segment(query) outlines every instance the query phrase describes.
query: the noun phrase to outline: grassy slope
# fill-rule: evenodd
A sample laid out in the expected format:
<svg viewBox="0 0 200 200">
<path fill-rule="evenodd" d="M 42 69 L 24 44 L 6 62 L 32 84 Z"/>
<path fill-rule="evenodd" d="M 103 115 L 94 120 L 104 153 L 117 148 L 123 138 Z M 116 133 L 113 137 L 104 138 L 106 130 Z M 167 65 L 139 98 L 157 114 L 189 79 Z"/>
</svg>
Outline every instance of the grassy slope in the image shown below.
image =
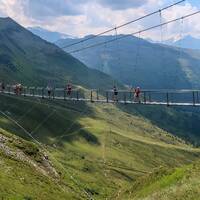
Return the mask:
<svg viewBox="0 0 200 200">
<path fill-rule="evenodd" d="M 158 107 L 152 106 L 131 106 L 127 105 L 126 107 L 120 107 L 123 111 L 137 116 L 141 116 L 150 120 L 152 124 L 153 124 L 168 132 L 169 132 L 183 139 L 188 142 L 193 144 L 197 146 L 199 146 L 200 142 L 200 131 L 199 133 L 200 127 L 199 121 L 200 119 L 200 115 L 199 110 L 197 107 L 189 108 L 178 108 L 170 107 L 156 106 Z"/>
<path fill-rule="evenodd" d="M 33 101 L 27 98 L 26 100 L 14 97 L 6 97 L 0 96 L 0 109 L 4 111 L 10 116 L 15 119 L 29 131 L 33 130 L 33 135 L 39 140 L 47 145 L 50 152 L 50 157 L 56 167 L 61 173 L 61 182 L 65 183 L 76 191 L 78 195 L 83 191 L 70 179 L 70 175 L 74 176 L 81 186 L 90 193 L 94 195 L 95 199 L 116 199 L 124 189 L 132 184 L 140 177 L 150 173 L 156 168 L 161 166 L 170 167 L 176 167 L 188 164 L 200 157 L 199 151 L 187 145 L 181 140 L 164 131 L 151 123 L 141 116 L 134 116 L 122 111 L 113 105 L 108 105 L 104 104 L 100 105 L 68 102 L 52 102 L 37 100 Z M 8 120 L 1 116 L 0 121 L 0 126 L 5 129 L 13 133 L 28 139 L 21 130 Z"/>
<path fill-rule="evenodd" d="M 6 138 L 3 143 L 1 142 L 4 146 L 4 148 L 0 147 L 0 158 L 1 156 L 0 165 L 0 199 L 19 200 L 28 200 L 35 199 L 33 200 L 47 199 L 52 200 L 57 199 L 57 195 L 60 199 L 73 198 L 74 194 L 69 192 L 69 188 L 61 186 L 58 187 L 58 179 L 54 177 L 49 175 L 43 174 L 39 165 L 41 165 L 42 153 L 37 146 L 31 143 L 10 134 L 2 129 L 0 129 L 0 138 Z M 26 159 L 22 159 L 24 154 L 26 155 Z M 48 169 L 44 167 L 45 170 L 48 171 Z M 4 150 L 9 147 L 9 150 Z"/>
<path fill-rule="evenodd" d="M 162 169 L 138 180 L 132 187 L 132 188 L 124 192 L 122 199 L 141 200 L 158 200 L 162 199 L 167 200 L 189 200 L 187 199 L 194 200 L 198 200 L 200 193 L 199 187 L 200 187 L 199 175 L 200 169 L 200 163 L 198 162 L 193 163 L 195 164 L 187 165 L 181 168 L 177 168 L 172 170 Z"/>
</svg>

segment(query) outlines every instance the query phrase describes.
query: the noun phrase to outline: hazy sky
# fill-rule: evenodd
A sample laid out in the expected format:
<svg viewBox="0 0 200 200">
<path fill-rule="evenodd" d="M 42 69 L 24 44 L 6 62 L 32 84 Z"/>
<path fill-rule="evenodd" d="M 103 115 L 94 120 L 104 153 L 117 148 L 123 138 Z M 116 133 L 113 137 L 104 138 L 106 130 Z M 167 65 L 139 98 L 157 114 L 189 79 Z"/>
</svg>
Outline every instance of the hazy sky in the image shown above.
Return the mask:
<svg viewBox="0 0 200 200">
<path fill-rule="evenodd" d="M 89 34 L 94 34 L 96 33 L 136 18 L 143 15 L 161 8 L 179 0 L 0 0 L 0 16 L 9 16 L 25 27 L 32 26 L 39 26 L 49 30 L 61 32 L 75 36 L 81 36 Z M 156 15 L 147 19 L 131 25 L 123 29 L 119 30 L 119 33 L 131 33 L 144 28 L 160 23 L 160 21 L 164 21 L 197 11 L 200 7 L 200 0 L 187 0 L 186 2 L 174 7 L 174 8 L 162 13 L 162 18 L 160 19 L 159 15 Z M 199 21 L 200 15 L 197 15 L 196 17 L 173 24 L 162 28 L 162 35 L 163 39 L 174 37 L 178 38 L 180 35 L 189 34 L 200 38 L 200 26 Z M 157 40 L 161 40 L 161 30 L 159 29 L 141 35 L 141 37 L 150 37 Z"/>
</svg>

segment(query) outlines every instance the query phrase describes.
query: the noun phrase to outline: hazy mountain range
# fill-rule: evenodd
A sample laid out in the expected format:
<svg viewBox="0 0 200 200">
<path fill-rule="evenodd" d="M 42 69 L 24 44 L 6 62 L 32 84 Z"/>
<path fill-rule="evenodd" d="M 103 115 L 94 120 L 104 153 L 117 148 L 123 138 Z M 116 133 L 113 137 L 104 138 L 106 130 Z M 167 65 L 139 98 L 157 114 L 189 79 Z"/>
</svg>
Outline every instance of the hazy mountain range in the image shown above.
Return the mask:
<svg viewBox="0 0 200 200">
<path fill-rule="evenodd" d="M 200 49 L 200 39 L 198 38 L 192 37 L 191 35 L 187 35 L 189 36 L 186 36 L 181 39 L 176 41 L 170 40 L 166 41 L 166 44 L 175 46 L 183 48 L 194 49 Z"/>
<path fill-rule="evenodd" d="M 110 75 L 128 85 L 139 85 L 145 88 L 195 88 L 200 87 L 199 77 L 200 75 L 200 51 L 196 50 L 185 49 L 161 44 L 152 43 L 145 40 L 137 38 L 133 36 L 108 44 L 71 54 L 74 56 L 88 66 L 88 67 L 100 70 Z M 68 52 L 98 43 L 114 39 L 115 36 L 103 36 L 87 41 L 85 44 L 83 43 L 64 49 Z M 80 41 L 82 39 L 65 39 L 57 42 L 57 45 L 61 47 Z"/>
<path fill-rule="evenodd" d="M 188 36 L 185 36 L 181 39 L 176 40 L 178 39 L 173 38 L 163 41 L 164 44 L 177 47 L 182 48 L 192 49 L 196 50 L 200 50 L 200 39 L 198 38 L 196 38 L 190 35 L 186 35 Z M 151 39 L 148 39 L 149 42 L 154 43 L 160 43 L 160 41 L 155 41 Z"/>
<path fill-rule="evenodd" d="M 173 39 L 166 41 L 164 45 L 157 42 L 148 42 L 147 40 L 139 39 L 135 37 L 128 37 L 125 39 L 99 47 L 86 50 L 73 54 L 71 54 L 89 67 L 100 70 L 110 75 L 128 85 L 139 85 L 146 88 L 195 88 L 200 87 L 199 79 L 200 71 L 200 52 L 193 49 L 200 49 L 200 40 L 191 36 L 187 36 L 179 41 Z M 68 52 L 87 46 L 113 39 L 113 36 L 102 36 L 93 40 L 89 40 L 88 42 L 74 46 L 65 50 Z M 55 42 L 59 47 L 62 47 L 72 43 L 75 43 L 83 38 L 70 38 L 65 34 L 65 39 L 61 39 Z M 53 33 L 46 30 L 42 30 L 50 35 Z M 34 33 L 42 37 L 40 33 L 36 32 Z M 53 41 L 47 37 L 46 40 Z M 86 36 L 86 38 L 91 36 Z"/>
<path fill-rule="evenodd" d="M 43 39 L 47 41 L 55 43 L 59 40 L 66 39 L 77 39 L 79 38 L 62 33 L 49 31 L 49 30 L 39 27 L 28 27 L 28 31 L 29 30 L 36 35 L 40 36 Z M 197 38 L 190 35 L 186 35 L 181 39 L 178 40 L 174 38 L 169 39 L 164 41 L 163 43 L 167 45 L 179 47 L 191 49 L 200 49 L 200 38 Z M 160 43 L 160 41 L 155 41 L 151 39 L 149 39 L 147 40 L 153 43 Z M 86 37 L 88 37 L 87 35 Z"/>
<path fill-rule="evenodd" d="M 75 38 L 74 37 L 66 34 L 57 32 L 49 31 L 40 27 L 28 27 L 27 29 L 33 33 L 34 34 L 49 42 L 53 43 L 61 39 L 71 38 Z"/>
</svg>

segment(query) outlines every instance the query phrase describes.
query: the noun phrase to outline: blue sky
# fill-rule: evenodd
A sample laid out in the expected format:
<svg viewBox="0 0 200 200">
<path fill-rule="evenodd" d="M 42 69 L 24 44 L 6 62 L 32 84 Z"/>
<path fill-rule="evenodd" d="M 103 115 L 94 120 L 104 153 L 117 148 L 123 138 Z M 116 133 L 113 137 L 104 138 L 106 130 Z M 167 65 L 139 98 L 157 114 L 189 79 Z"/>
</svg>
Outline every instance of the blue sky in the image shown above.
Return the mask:
<svg viewBox="0 0 200 200">
<path fill-rule="evenodd" d="M 200 2 L 197 0 L 191 0 L 191 2 L 190 0 L 191 4 L 200 8 Z"/>
<path fill-rule="evenodd" d="M 0 0 L 0 16 L 9 16 L 25 27 L 39 26 L 48 30 L 62 32 L 69 35 L 78 36 L 82 36 L 90 34 L 94 34 L 104 30 L 136 18 L 175 2 L 179 0 Z M 191 13 L 200 9 L 200 0 L 187 0 L 186 2 L 173 8 L 163 13 L 162 14 L 162 21 L 166 21 L 187 14 Z M 140 22 L 129 26 L 119 31 L 119 33 L 130 33 L 147 27 L 151 25 L 157 24 L 161 21 L 157 15 Z M 200 38 L 200 27 L 198 24 L 199 15 L 189 20 L 185 20 L 183 29 L 185 34 L 189 34 Z M 167 34 L 164 38 L 168 38 L 172 37 L 177 38 L 179 34 L 177 27 L 178 23 L 163 28 Z M 144 37 L 150 37 L 154 39 L 158 38 L 160 34 L 158 29 L 142 35 Z"/>
</svg>

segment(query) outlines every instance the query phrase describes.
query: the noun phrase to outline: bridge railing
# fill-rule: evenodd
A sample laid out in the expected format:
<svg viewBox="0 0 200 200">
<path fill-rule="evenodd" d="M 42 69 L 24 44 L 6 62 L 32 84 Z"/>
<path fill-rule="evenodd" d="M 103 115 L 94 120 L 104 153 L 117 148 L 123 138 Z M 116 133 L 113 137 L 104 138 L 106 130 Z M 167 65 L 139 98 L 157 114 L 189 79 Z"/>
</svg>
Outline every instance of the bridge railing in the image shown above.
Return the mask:
<svg viewBox="0 0 200 200">
<path fill-rule="evenodd" d="M 148 101 L 153 102 L 161 102 L 169 104 L 178 103 L 184 103 L 195 104 L 193 105 L 200 103 L 200 99 L 199 97 L 200 91 L 198 90 L 151 90 L 149 91 L 143 91 L 144 94 L 145 92 L 148 97 L 149 95 Z"/>
<path fill-rule="evenodd" d="M 152 103 L 157 102 L 169 105 L 176 103 L 182 103 L 182 104 L 186 103 L 194 105 L 200 104 L 200 90 L 142 90 L 140 94 L 140 98 L 135 98 L 134 96 L 135 94 L 133 90 L 119 90 L 117 96 L 115 96 L 113 90 L 107 90 L 105 91 L 94 89 L 93 90 L 73 89 L 69 95 L 67 90 L 63 88 L 55 88 L 51 89 L 50 96 L 47 88 L 41 87 L 25 87 L 24 85 L 20 91 L 16 92 L 16 87 L 9 85 L 8 84 L 4 92 L 12 94 L 27 96 L 31 96 L 35 97 L 44 98 L 70 100 L 78 100 L 96 102 L 102 102 L 113 103 L 114 101 L 122 103 L 139 103 L 148 104 Z"/>
<path fill-rule="evenodd" d="M 200 90 L 142 90 L 139 98 L 135 98 L 135 94 L 134 91 L 129 91 L 119 90 L 118 93 L 117 97 L 115 97 L 115 101 L 117 98 L 117 101 L 126 103 L 135 102 L 140 102 L 144 104 L 146 103 L 150 103 L 157 102 L 164 103 L 168 105 L 175 103 L 182 103 L 194 104 L 199 104 L 200 102 Z M 112 90 L 108 90 L 105 95 L 106 97 L 106 101 L 109 102 L 113 102 L 114 100 L 114 94 Z"/>
</svg>

